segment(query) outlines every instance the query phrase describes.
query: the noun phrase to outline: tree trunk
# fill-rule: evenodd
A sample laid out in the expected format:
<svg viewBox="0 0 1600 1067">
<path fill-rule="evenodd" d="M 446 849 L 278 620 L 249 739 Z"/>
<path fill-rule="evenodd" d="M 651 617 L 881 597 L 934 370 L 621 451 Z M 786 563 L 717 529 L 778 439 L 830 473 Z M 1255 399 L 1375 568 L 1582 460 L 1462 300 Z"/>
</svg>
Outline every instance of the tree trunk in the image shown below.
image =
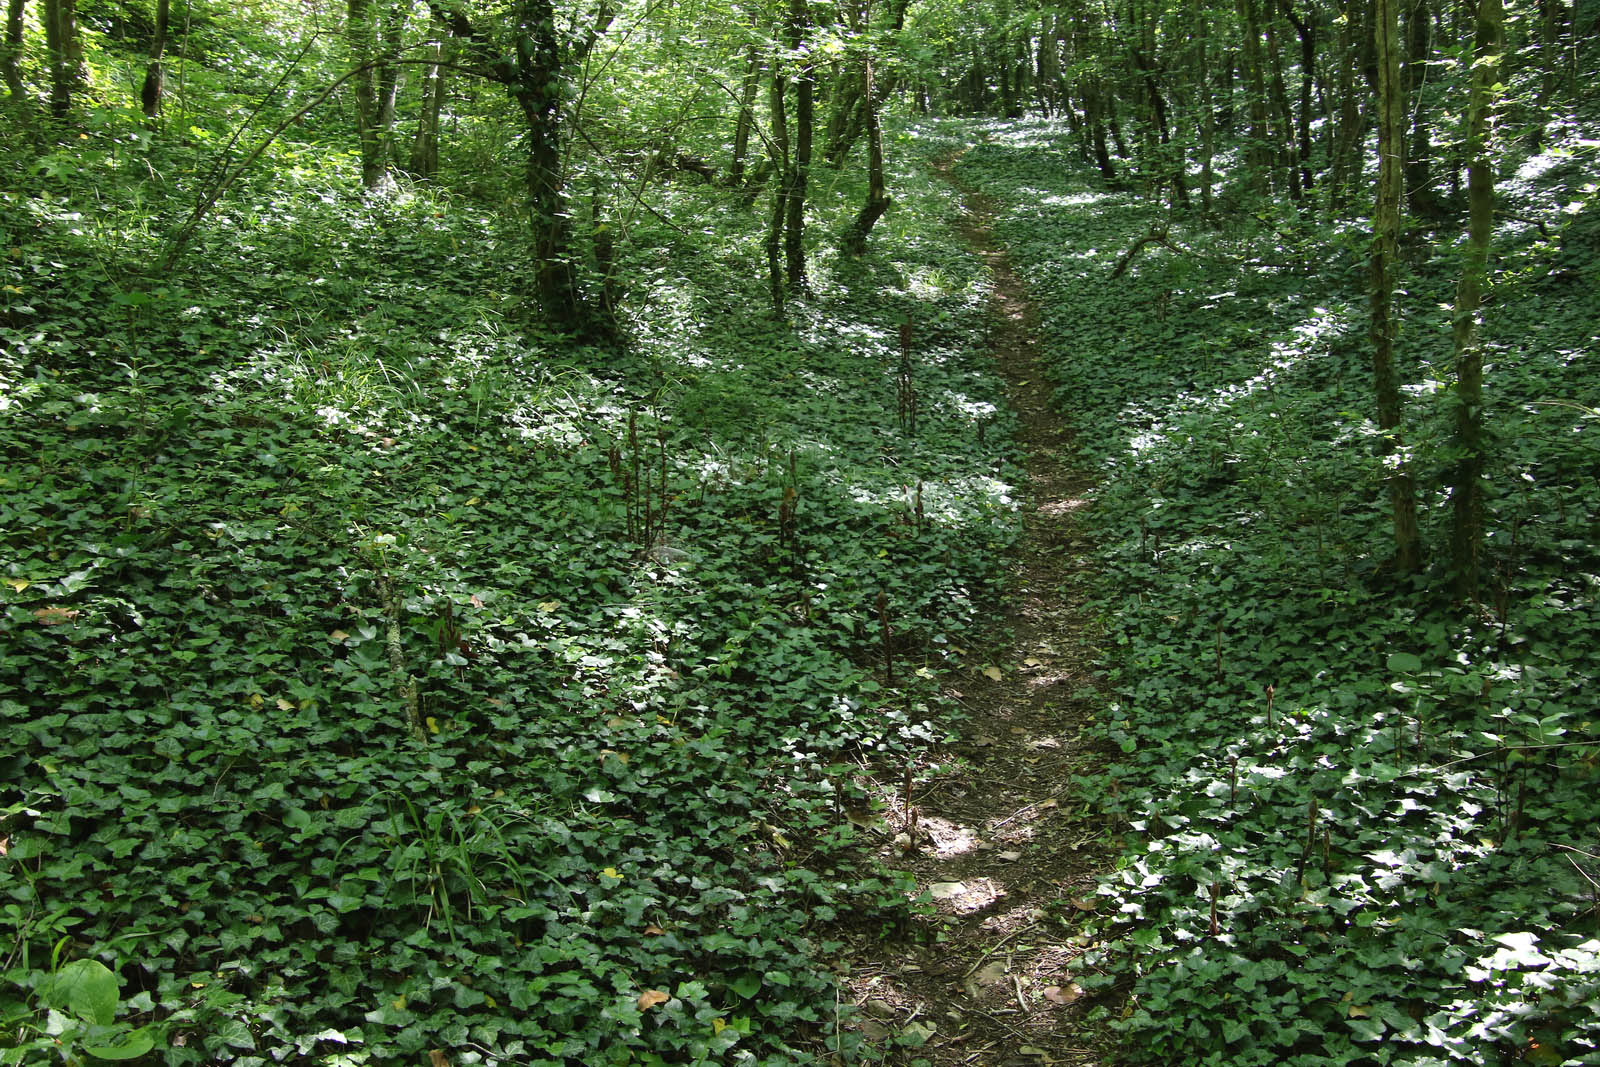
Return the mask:
<svg viewBox="0 0 1600 1067">
<path fill-rule="evenodd" d="M 1036 57 L 1036 97 L 1041 113 L 1047 118 L 1059 112 L 1060 82 L 1059 47 L 1057 38 L 1059 17 L 1046 12 L 1041 15 Z"/>
<path fill-rule="evenodd" d="M 77 38 L 75 6 L 77 0 L 44 0 L 44 19 L 51 74 L 50 106 L 52 114 L 59 118 L 66 118 L 71 112 L 73 94 L 82 86 L 83 78 L 81 45 Z"/>
<path fill-rule="evenodd" d="M 1565 79 L 1567 50 L 1564 46 L 1564 38 L 1567 22 L 1565 7 L 1561 0 L 1540 0 L 1539 5 L 1542 46 L 1541 51 L 1544 67 L 1541 78 L 1538 102 L 1541 106 L 1547 106 Z"/>
<path fill-rule="evenodd" d="M 1195 40 L 1196 65 L 1193 76 L 1196 80 L 1197 104 L 1200 111 L 1200 174 L 1202 211 L 1208 215 L 1212 212 L 1213 204 L 1215 137 L 1215 112 L 1209 70 L 1209 22 L 1200 0 L 1193 0 L 1190 10 Z"/>
<path fill-rule="evenodd" d="M 1110 155 L 1107 139 L 1106 125 L 1102 114 L 1098 89 L 1092 75 L 1086 77 L 1082 93 L 1085 112 L 1085 124 L 1092 131 L 1092 148 L 1096 164 L 1103 178 L 1113 182 L 1117 180 L 1117 172 Z"/>
<path fill-rule="evenodd" d="M 1300 171 L 1295 159 L 1294 134 L 1294 121 L 1287 95 L 1283 70 L 1282 50 L 1278 40 L 1279 21 L 1276 12 L 1268 8 L 1265 23 L 1272 104 L 1278 115 L 1273 147 L 1273 154 L 1278 170 L 1286 176 L 1289 198 L 1297 203 L 1303 199 Z"/>
<path fill-rule="evenodd" d="M 867 123 L 865 91 L 859 72 L 852 69 L 841 75 L 836 81 L 832 96 L 834 101 L 827 132 L 827 146 L 823 154 L 829 164 L 836 167 L 842 165 Z"/>
<path fill-rule="evenodd" d="M 362 187 L 367 190 L 379 188 L 386 174 L 386 161 L 382 153 L 382 139 L 378 116 L 376 75 L 377 33 L 371 0 L 347 0 L 346 36 L 352 63 L 358 68 L 352 80 L 356 104 L 357 127 Z"/>
<path fill-rule="evenodd" d="M 1351 198 L 1359 176 L 1366 124 L 1361 94 L 1356 89 L 1356 72 L 1359 67 L 1365 68 L 1364 55 L 1369 50 L 1366 43 L 1372 39 L 1372 34 L 1361 31 L 1357 19 L 1347 18 L 1340 31 L 1340 64 L 1337 84 L 1338 110 L 1337 128 L 1330 161 L 1328 206 L 1332 217 L 1338 217 Z"/>
<path fill-rule="evenodd" d="M 165 85 L 165 74 L 163 60 L 169 26 L 170 0 L 157 0 L 155 26 L 149 54 L 149 61 L 141 91 L 141 105 L 144 116 L 151 121 L 159 116 Z"/>
<path fill-rule="evenodd" d="M 391 2 L 383 13 L 378 44 L 380 50 L 376 81 L 377 123 L 379 134 L 379 151 L 386 174 L 391 162 L 397 161 L 395 128 L 397 99 L 402 79 L 398 61 L 403 42 L 403 35 L 408 5 Z"/>
<path fill-rule="evenodd" d="M 809 23 L 806 0 L 791 0 L 788 23 L 790 50 L 801 59 L 796 79 L 796 99 L 794 145 L 785 227 L 785 260 L 787 289 L 792 294 L 805 291 L 807 285 L 803 245 L 805 205 L 812 154 L 813 120 L 814 63 L 805 50 Z"/>
<path fill-rule="evenodd" d="M 1297 119 L 1297 133 L 1300 173 L 1303 188 L 1310 189 L 1315 185 L 1312 164 L 1311 116 L 1313 89 L 1316 70 L 1316 46 L 1317 26 L 1315 10 L 1308 4 L 1304 21 L 1296 15 L 1290 0 L 1282 0 L 1281 9 L 1296 31 L 1300 46 L 1300 84 Z"/>
<path fill-rule="evenodd" d="M 428 64 L 424 73 L 421 107 L 416 133 L 411 149 L 408 170 L 416 179 L 431 180 L 437 173 L 439 162 L 439 121 L 445 94 L 446 74 L 444 66 L 447 57 L 443 38 L 436 37 L 427 43 Z"/>
<path fill-rule="evenodd" d="M 21 58 L 24 41 L 25 0 L 8 0 L 6 29 L 3 49 L 0 53 L 0 63 L 4 68 L 4 76 L 11 104 L 19 109 L 26 101 L 26 92 L 21 72 Z"/>
<path fill-rule="evenodd" d="M 1406 157 L 1405 178 L 1407 207 L 1413 215 L 1436 215 L 1440 209 L 1433 190 L 1431 129 L 1426 94 L 1423 90 L 1427 79 L 1427 63 L 1431 53 L 1431 13 L 1427 0 L 1408 0 L 1406 24 L 1406 54 L 1404 68 L 1404 89 L 1412 117 L 1409 149 Z"/>
<path fill-rule="evenodd" d="M 864 253 L 868 236 L 878 220 L 891 205 L 892 201 L 886 191 L 883 160 L 881 131 L 875 99 L 876 90 L 870 36 L 863 40 L 863 80 L 868 140 L 868 166 L 869 188 L 866 201 L 847 232 L 843 243 L 846 254 L 859 255 Z M 863 22 L 870 31 L 871 8 L 869 0 Z"/>
<path fill-rule="evenodd" d="M 792 168 L 785 100 L 787 79 L 783 73 L 781 57 L 774 57 L 769 95 L 772 156 L 777 178 L 765 246 L 768 269 L 770 299 L 774 314 L 782 318 L 785 308 L 785 289 L 782 259 L 783 238 L 792 173 Z"/>
<path fill-rule="evenodd" d="M 516 6 L 516 80 L 511 90 L 523 113 L 527 134 L 526 183 L 528 187 L 537 301 L 544 312 L 561 325 L 578 326 L 581 308 L 570 256 L 570 227 L 565 203 L 561 145 L 562 116 L 561 111 L 563 73 L 552 0 L 519 0 Z"/>
<path fill-rule="evenodd" d="M 1270 188 L 1272 171 L 1272 138 L 1269 119 L 1268 100 L 1261 43 L 1261 27 L 1255 0 L 1236 0 L 1244 36 L 1242 62 L 1250 125 L 1245 156 L 1249 171 L 1249 185 L 1254 191 L 1263 192 Z"/>
<path fill-rule="evenodd" d="M 760 82 L 761 70 L 759 53 L 755 45 L 751 45 L 748 51 L 745 77 L 743 83 L 735 129 L 732 157 L 727 181 L 730 186 L 736 186 L 743 183 L 750 136 L 754 123 L 754 105 Z"/>
<path fill-rule="evenodd" d="M 1482 504 L 1483 453 L 1482 410 L 1483 362 L 1478 320 L 1483 292 L 1486 287 L 1495 194 L 1489 130 L 1502 43 L 1502 12 L 1500 0 L 1479 0 L 1471 74 L 1465 152 L 1469 161 L 1468 191 L 1469 209 L 1468 239 L 1454 308 L 1453 337 L 1457 375 L 1456 443 L 1460 456 L 1451 479 L 1453 512 L 1452 559 L 1460 595 L 1466 600 L 1476 597 L 1483 535 Z"/>
<path fill-rule="evenodd" d="M 1379 452 L 1384 462 L 1396 544 L 1395 569 L 1402 574 L 1416 569 L 1420 561 L 1420 540 L 1413 482 L 1405 461 L 1400 433 L 1401 399 L 1394 353 L 1397 325 L 1393 304 L 1394 277 L 1403 202 L 1406 135 L 1406 94 L 1402 77 L 1397 5 L 1404 0 L 1375 0 L 1379 174 L 1375 201 L 1370 333 L 1378 425 L 1380 432 Z"/>
</svg>

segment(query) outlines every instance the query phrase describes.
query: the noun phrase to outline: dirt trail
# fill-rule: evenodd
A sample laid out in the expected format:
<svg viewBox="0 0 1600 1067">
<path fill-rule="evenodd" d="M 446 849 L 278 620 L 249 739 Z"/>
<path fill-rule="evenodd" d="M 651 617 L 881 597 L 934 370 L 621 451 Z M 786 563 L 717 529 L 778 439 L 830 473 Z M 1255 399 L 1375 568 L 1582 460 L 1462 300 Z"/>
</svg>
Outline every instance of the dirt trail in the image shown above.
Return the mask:
<svg viewBox="0 0 1600 1067">
<path fill-rule="evenodd" d="M 988 674 L 977 670 L 957 683 L 970 716 L 962 741 L 943 754 L 959 768 L 913 788 L 909 813 L 898 788 L 886 814 L 889 839 L 879 851 L 884 866 L 914 872 L 919 887 L 931 891 L 936 911 L 896 941 L 857 945 L 846 989 L 862 1011 L 856 1025 L 891 1064 L 926 1061 L 936 1067 L 1099 1063 L 1103 1052 L 1080 1023 L 1084 1008 L 1074 979 L 1084 940 L 1076 931 L 1095 904 L 1095 875 L 1109 863 L 1105 825 L 1075 805 L 1070 779 L 1104 761 L 1083 733 L 1094 710 L 1094 627 L 1082 600 L 1089 557 L 1082 517 L 1089 480 L 1074 466 L 1062 421 L 1048 408 L 1049 391 L 1035 347 L 1036 316 L 1024 288 L 993 241 L 985 203 L 964 192 L 964 234 L 986 261 L 994 281 L 992 352 L 1020 421 L 1029 479 L 1023 535 L 1017 547 L 1007 626 L 1013 637 Z"/>
</svg>

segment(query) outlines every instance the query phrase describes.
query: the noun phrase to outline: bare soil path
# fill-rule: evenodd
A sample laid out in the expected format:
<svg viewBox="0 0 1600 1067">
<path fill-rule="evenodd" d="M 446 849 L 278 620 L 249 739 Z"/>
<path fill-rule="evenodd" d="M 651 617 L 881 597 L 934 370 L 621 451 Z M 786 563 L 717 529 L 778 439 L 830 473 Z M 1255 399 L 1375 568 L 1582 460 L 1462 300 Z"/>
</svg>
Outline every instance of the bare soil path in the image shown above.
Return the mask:
<svg viewBox="0 0 1600 1067">
<path fill-rule="evenodd" d="M 893 789 L 881 859 L 885 866 L 911 871 L 936 908 L 901 939 L 854 944 L 846 989 L 862 1010 L 856 1025 L 890 1063 L 926 1062 L 936 1067 L 1100 1063 L 1108 1050 L 1083 1024 L 1082 991 L 1074 981 L 1087 940 L 1080 927 L 1096 905 L 1095 876 L 1110 863 L 1109 828 L 1077 804 L 1071 779 L 1105 762 L 1085 733 L 1097 705 L 1093 619 L 1083 602 L 1090 559 L 1082 514 L 1090 479 L 1075 466 L 1067 432 L 1048 404 L 1049 390 L 1034 342 L 1037 318 L 1023 285 L 992 238 L 987 204 L 963 190 L 965 236 L 987 263 L 993 279 L 991 349 L 1020 422 L 1029 480 L 1023 533 L 1012 560 L 1015 570 L 1006 623 L 1010 646 L 995 653 L 993 667 L 956 682 L 969 714 L 964 739 L 943 754 L 957 769 L 912 789 L 908 811 L 903 788 Z"/>
</svg>

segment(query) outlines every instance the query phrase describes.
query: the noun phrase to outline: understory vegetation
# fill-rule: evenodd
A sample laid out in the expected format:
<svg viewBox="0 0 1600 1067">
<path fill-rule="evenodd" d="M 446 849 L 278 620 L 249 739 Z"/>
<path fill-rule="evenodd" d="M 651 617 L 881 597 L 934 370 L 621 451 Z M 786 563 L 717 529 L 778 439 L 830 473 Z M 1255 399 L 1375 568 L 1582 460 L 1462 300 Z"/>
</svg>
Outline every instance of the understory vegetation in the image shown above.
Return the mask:
<svg viewBox="0 0 1600 1067">
<path fill-rule="evenodd" d="M 1049 388 L 1096 483 L 1086 515 L 1097 629 L 1094 750 L 1104 769 L 1060 785 L 1090 839 L 1112 843 L 1098 893 L 1022 919 L 1062 950 L 1034 1017 L 1079 1021 L 1095 1057 L 1162 1064 L 1600 1064 L 1600 482 L 1600 240 L 1594 3 L 1407 5 L 1134 3 L 1129 11 L 944 0 L 705 2 L 8 0 L 0 75 L 0 1063 L 641 1065 L 973 1062 L 964 1021 L 852 1021 L 850 943 L 922 936 L 932 894 L 862 845 L 896 846 L 877 815 L 891 781 L 914 830 L 913 785 L 993 785 L 951 756 L 968 680 L 1009 684 L 996 650 L 1028 471 L 992 352 L 991 280 L 960 204 L 971 191 L 1034 305 Z"/>
<path fill-rule="evenodd" d="M 524 315 L 514 285 L 529 269 L 495 217 L 426 189 L 364 202 L 337 169 L 300 175 L 263 204 L 228 205 L 201 249 L 203 277 L 173 277 L 146 294 L 123 287 L 140 184 L 52 185 L 8 197 L 5 278 L 4 646 L 0 708 L 7 730 L 1 958 L 7 1028 L 39 1011 L 32 1056 L 61 1045 L 133 1052 L 159 1041 L 165 1062 L 412 1062 L 438 1048 L 460 1063 L 796 1062 L 836 1024 L 826 930 L 839 914 L 892 929 L 905 913 L 907 884 L 844 863 L 861 797 L 849 771 L 943 737 L 950 712 L 930 678 L 969 641 L 1013 530 L 1006 415 L 981 362 L 982 271 L 943 222 L 954 208 L 942 185 L 907 174 L 880 249 L 860 263 L 818 258 L 814 294 L 785 325 L 767 315 L 737 200 L 688 182 L 665 191 L 675 216 L 700 220 L 696 233 L 640 220 L 632 235 L 630 344 L 579 346 Z M 121 979 L 116 1009 L 80 1017 L 98 972 L 62 965 L 93 960 Z M 115 173 L 125 140 L 70 147 L 76 165 Z M 846 181 L 818 197 L 825 220 L 848 212 Z M 185 158 L 152 148 L 130 165 L 179 169 Z"/>
<path fill-rule="evenodd" d="M 1164 1063 L 1274 1064 L 1506 1062 L 1595 1063 L 1600 1039 L 1600 746 L 1590 673 L 1598 637 L 1600 391 L 1590 364 L 1600 336 L 1600 243 L 1591 134 L 1576 130 L 1553 154 L 1525 159 L 1509 186 L 1496 300 L 1486 319 L 1491 581 L 1470 612 L 1451 602 L 1442 565 L 1397 583 L 1384 550 L 1386 517 L 1368 395 L 1364 247 L 1360 233 L 1316 225 L 1292 212 L 1256 212 L 1221 232 L 1185 224 L 1110 277 L 1157 216 L 1148 202 L 1060 164 L 1073 150 L 1058 125 L 1028 122 L 995 126 L 957 171 L 999 205 L 996 234 L 1032 287 L 1059 404 L 1102 482 L 1093 505 L 1105 552 L 1099 598 L 1115 700 L 1100 722 L 1115 762 L 1082 788 L 1122 830 L 1127 853 L 1101 888 L 1104 941 L 1084 985 L 1103 992 L 1110 1017 L 1135 1053 Z M 1416 407 L 1412 463 L 1426 473 L 1449 465 L 1449 301 L 1459 261 L 1449 248 L 1418 246 L 1406 279 L 1405 374 Z M 1442 546 L 1449 518 L 1444 493 L 1422 498 L 1425 544 Z"/>
</svg>

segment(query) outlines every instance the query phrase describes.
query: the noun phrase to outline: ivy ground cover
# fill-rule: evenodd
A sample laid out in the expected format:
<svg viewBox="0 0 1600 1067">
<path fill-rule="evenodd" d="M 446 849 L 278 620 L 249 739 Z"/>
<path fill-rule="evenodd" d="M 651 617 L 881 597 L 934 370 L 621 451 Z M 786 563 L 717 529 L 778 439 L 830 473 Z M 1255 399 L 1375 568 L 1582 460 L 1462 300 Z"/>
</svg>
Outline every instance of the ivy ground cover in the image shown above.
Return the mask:
<svg viewBox="0 0 1600 1067">
<path fill-rule="evenodd" d="M 0 344 L 0 1010 L 11 1062 L 91 1055 L 180 1064 L 453 1062 L 494 1064 L 803 1063 L 837 1038 L 828 923 L 895 923 L 907 905 L 903 885 L 852 864 L 849 769 L 877 753 L 912 750 L 945 730 L 930 676 L 969 636 L 1013 529 L 998 387 L 978 362 L 982 273 L 947 228 L 948 192 L 909 173 L 896 178 L 900 204 L 859 263 L 812 248 L 816 292 L 779 324 L 764 312 L 759 236 L 734 196 L 688 180 L 650 194 L 696 230 L 639 221 L 626 252 L 626 342 L 585 346 L 523 316 L 515 224 L 440 191 L 362 201 L 349 170 L 299 168 L 289 147 L 272 200 L 241 193 L 199 236 L 194 268 L 148 290 L 124 287 L 148 193 L 137 180 L 52 184 L 5 196 Z M 840 228 L 865 190 L 819 173 L 817 233 Z M 72 165 L 111 175 L 127 146 L 109 135 L 71 148 Z"/>
<path fill-rule="evenodd" d="M 1504 189 L 1514 219 L 1497 231 L 1497 295 L 1487 320 L 1489 421 L 1496 441 L 1488 484 L 1494 582 L 1479 605 L 1451 604 L 1440 569 L 1400 582 L 1390 571 L 1366 358 L 1364 236 L 1222 191 L 1231 225 L 1222 234 L 1193 220 L 1112 273 L 1160 212 L 1132 192 L 1106 188 L 1073 162 L 1065 132 L 1047 123 L 993 124 L 959 171 L 1000 206 L 996 229 L 1040 306 L 1060 404 L 1104 482 L 1094 505 L 1108 545 L 1099 601 L 1111 638 L 1105 661 L 1116 696 L 1099 726 L 1121 759 L 1084 789 L 1125 833 L 1121 870 L 1104 882 L 1097 988 L 1131 1055 L 1166 1064 L 1600 1063 L 1600 960 L 1597 658 L 1596 441 L 1600 387 L 1590 357 L 1600 344 L 1595 184 L 1556 154 L 1526 161 Z M 1409 426 L 1428 544 L 1444 555 L 1447 503 L 1435 486 L 1448 462 L 1449 303 L 1460 260 L 1445 245 L 1432 260 L 1413 260 L 1404 285 Z"/>
</svg>

